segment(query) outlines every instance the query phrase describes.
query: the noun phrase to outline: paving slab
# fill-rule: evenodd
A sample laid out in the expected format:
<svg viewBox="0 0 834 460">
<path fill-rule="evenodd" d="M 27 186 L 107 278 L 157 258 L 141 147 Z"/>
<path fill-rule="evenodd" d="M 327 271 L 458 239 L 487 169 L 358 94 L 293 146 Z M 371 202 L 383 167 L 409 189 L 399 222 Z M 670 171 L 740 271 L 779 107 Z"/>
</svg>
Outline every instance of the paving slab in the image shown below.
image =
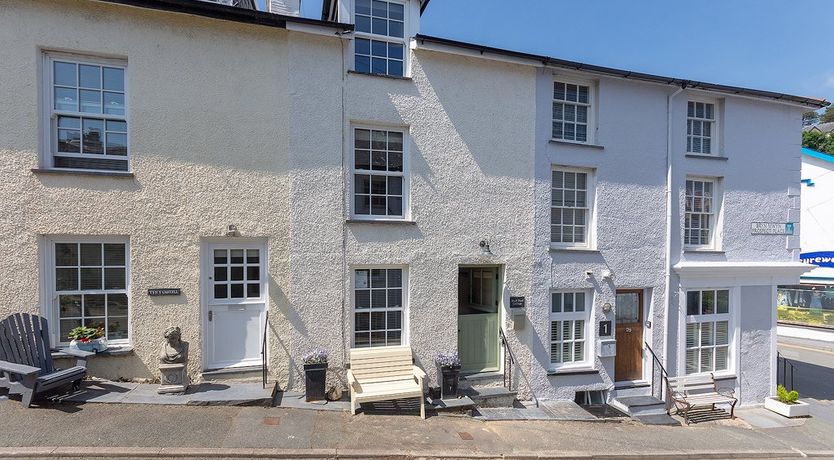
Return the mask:
<svg viewBox="0 0 834 460">
<path fill-rule="evenodd" d="M 735 415 L 747 423 L 752 427 L 757 428 L 779 428 L 800 426 L 804 424 L 806 419 L 798 418 L 793 419 L 782 416 L 762 407 L 752 407 L 750 408 L 740 408 L 735 410 Z"/>
<path fill-rule="evenodd" d="M 304 392 L 277 392 L 275 396 L 274 405 L 277 407 L 312 410 L 337 411 L 349 412 L 350 408 L 350 401 L 344 399 L 337 401 L 315 401 L 307 402 L 305 396 Z"/>
<path fill-rule="evenodd" d="M 584 409 L 579 405 L 572 401 L 540 401 L 540 406 L 551 415 L 553 420 L 582 420 L 593 421 L 598 419 L 595 416 Z"/>
<path fill-rule="evenodd" d="M 122 403 L 127 394 L 138 387 L 139 383 L 123 382 L 99 381 L 84 381 L 80 390 L 65 396 L 60 396 L 54 399 L 62 402 L 85 403 Z"/>
</svg>

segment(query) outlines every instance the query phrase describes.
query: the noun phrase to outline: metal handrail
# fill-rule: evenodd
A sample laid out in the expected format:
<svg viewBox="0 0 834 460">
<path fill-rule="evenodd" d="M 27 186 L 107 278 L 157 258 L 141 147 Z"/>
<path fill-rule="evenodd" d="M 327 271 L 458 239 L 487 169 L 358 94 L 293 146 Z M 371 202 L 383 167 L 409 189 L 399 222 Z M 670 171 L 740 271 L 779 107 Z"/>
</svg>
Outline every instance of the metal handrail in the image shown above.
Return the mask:
<svg viewBox="0 0 834 460">
<path fill-rule="evenodd" d="M 646 348 L 652 356 L 651 385 L 651 392 L 652 396 L 656 396 L 658 400 L 668 403 L 667 399 L 669 395 L 667 393 L 664 398 L 664 381 L 668 384 L 668 374 L 662 363 L 648 343 L 644 342 Z M 659 385 L 655 377 L 657 368 L 659 366 L 660 374 Z M 654 391 L 657 387 L 659 391 Z"/>
<path fill-rule="evenodd" d="M 266 388 L 267 382 L 267 374 L 268 376 L 266 353 L 267 338 L 267 334 L 269 326 L 269 315 L 267 310 L 265 313 L 265 322 L 263 335 L 262 342 L 262 382 L 263 388 Z"/>
<path fill-rule="evenodd" d="M 777 385 L 779 384 L 778 377 L 779 373 L 778 372 L 780 362 L 781 360 L 782 374 L 782 385 L 785 386 L 788 391 L 794 390 L 794 370 L 795 366 L 792 362 L 783 356 L 777 350 Z M 790 386 L 788 386 L 788 367 L 790 370 Z"/>
<path fill-rule="evenodd" d="M 504 372 L 503 370 L 504 385 L 508 390 L 512 391 L 512 365 L 516 363 L 516 359 L 512 351 L 508 340 L 501 327 L 499 327 L 499 335 L 503 349 L 504 349 Z M 536 407 L 539 407 L 539 402 L 526 375 L 520 367 L 518 371 L 524 380 Z"/>
</svg>

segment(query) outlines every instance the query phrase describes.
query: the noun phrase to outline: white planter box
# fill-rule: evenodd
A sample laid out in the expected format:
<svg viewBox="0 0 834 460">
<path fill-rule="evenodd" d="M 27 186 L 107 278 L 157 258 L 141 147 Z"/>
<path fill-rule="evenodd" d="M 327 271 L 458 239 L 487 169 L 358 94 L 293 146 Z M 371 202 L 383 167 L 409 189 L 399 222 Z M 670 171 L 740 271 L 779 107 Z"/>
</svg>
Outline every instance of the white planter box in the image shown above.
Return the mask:
<svg viewBox="0 0 834 460">
<path fill-rule="evenodd" d="M 765 400 L 764 407 L 785 417 L 792 418 L 797 417 L 810 416 L 810 405 L 798 399 L 795 404 L 786 404 L 781 402 L 775 397 L 770 397 Z"/>
</svg>

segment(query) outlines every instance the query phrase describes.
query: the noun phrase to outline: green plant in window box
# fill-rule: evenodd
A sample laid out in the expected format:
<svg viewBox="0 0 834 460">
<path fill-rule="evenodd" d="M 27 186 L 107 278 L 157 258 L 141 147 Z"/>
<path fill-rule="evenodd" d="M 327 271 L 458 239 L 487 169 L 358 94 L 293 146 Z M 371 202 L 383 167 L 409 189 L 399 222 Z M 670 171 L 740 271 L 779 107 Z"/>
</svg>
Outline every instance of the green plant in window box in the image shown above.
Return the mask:
<svg viewBox="0 0 834 460">
<path fill-rule="evenodd" d="M 86 327 L 83 326 L 75 328 L 69 332 L 68 336 L 71 340 L 69 347 L 85 351 L 101 352 L 107 349 L 107 344 L 103 326 L 93 327 Z"/>
</svg>

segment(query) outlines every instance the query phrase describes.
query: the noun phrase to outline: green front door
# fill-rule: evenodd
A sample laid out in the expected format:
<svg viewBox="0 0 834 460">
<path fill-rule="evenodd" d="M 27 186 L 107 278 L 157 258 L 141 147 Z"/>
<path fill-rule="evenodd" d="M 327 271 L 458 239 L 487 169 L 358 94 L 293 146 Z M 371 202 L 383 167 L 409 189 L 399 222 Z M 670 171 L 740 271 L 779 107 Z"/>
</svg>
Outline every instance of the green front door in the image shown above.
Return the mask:
<svg viewBox="0 0 834 460">
<path fill-rule="evenodd" d="M 490 267 L 460 267 L 459 272 L 458 325 L 458 350 L 461 362 L 461 370 L 466 373 L 472 373 L 499 370 L 499 344 L 498 340 L 499 314 L 499 267 Z"/>
</svg>

